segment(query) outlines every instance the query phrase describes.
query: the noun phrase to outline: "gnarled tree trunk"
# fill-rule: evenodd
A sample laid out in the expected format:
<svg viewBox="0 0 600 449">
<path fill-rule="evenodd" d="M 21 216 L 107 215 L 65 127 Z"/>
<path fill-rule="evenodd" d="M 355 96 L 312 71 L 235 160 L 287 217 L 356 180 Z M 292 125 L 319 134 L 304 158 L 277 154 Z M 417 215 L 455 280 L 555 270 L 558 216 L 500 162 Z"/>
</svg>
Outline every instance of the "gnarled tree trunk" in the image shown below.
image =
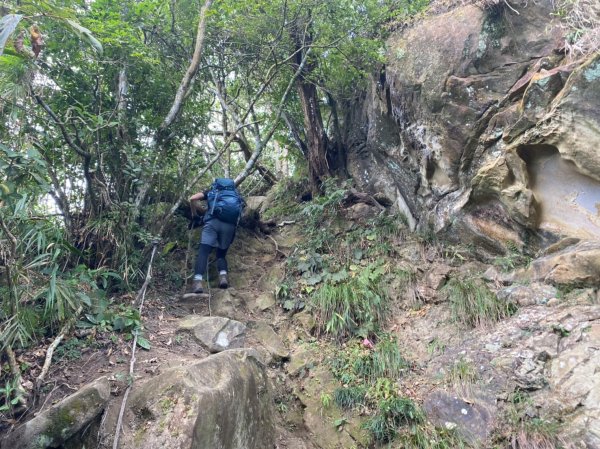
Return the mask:
<svg viewBox="0 0 600 449">
<path fill-rule="evenodd" d="M 331 174 L 327 160 L 328 137 L 325 131 L 319 105 L 316 86 L 302 77 L 297 84 L 297 88 L 301 103 L 303 112 L 306 137 L 308 167 L 313 191 L 319 187 L 324 178 Z"/>
<path fill-rule="evenodd" d="M 328 138 L 323 124 L 316 85 L 310 79 L 310 74 L 315 70 L 315 62 L 307 61 L 298 78 L 296 84 L 303 112 L 307 151 L 307 158 L 312 190 L 316 193 L 324 178 L 331 175 L 327 160 Z M 309 10 L 306 17 L 297 19 L 291 30 L 291 35 L 296 49 L 295 64 L 298 68 L 305 57 L 305 53 L 310 49 L 313 39 L 311 32 L 311 14 Z"/>
</svg>

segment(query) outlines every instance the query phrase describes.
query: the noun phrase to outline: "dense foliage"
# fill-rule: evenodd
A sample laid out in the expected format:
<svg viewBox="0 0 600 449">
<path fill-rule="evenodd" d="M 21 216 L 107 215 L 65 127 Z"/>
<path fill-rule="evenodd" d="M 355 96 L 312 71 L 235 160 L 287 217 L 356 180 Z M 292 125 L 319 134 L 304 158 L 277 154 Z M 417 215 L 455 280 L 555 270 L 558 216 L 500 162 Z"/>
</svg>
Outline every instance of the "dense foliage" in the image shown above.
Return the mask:
<svg viewBox="0 0 600 449">
<path fill-rule="evenodd" d="M 2 3 L 0 25 L 0 334 L 2 345 L 4 390 L 0 406 L 9 409 L 25 404 L 15 352 L 43 338 L 52 338 L 84 316 L 89 322 L 113 327 L 131 312 L 109 304 L 106 292 L 136 288 L 141 284 L 153 245 L 165 243 L 161 254 L 168 254 L 186 222 L 176 217 L 187 212 L 186 197 L 219 175 L 236 178 L 244 193 L 260 193 L 294 170 L 310 174 L 313 190 L 340 165 L 336 163 L 349 137 L 344 108 L 350 108 L 384 53 L 383 37 L 394 21 L 425 6 L 425 1 L 398 0 L 336 1 L 293 0 L 257 1 L 221 0 L 188 1 L 146 0 L 46 1 L 39 0 Z"/>
</svg>

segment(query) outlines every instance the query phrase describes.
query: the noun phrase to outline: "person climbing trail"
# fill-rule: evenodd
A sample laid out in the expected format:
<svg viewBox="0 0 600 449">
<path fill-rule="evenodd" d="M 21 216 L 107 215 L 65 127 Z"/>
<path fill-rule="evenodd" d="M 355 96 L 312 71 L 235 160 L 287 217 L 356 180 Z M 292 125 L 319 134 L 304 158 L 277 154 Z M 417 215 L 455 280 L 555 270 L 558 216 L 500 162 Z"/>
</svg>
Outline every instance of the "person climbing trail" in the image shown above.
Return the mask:
<svg viewBox="0 0 600 449">
<path fill-rule="evenodd" d="M 199 200 L 206 200 L 208 206 L 203 220 L 204 224 L 201 236 L 200 244 L 195 265 L 194 276 L 190 292 L 196 294 L 203 293 L 205 288 L 204 282 L 207 278 L 208 260 L 210 253 L 216 247 L 216 261 L 219 274 L 219 288 L 225 289 L 229 287 L 228 268 L 226 257 L 228 249 L 234 240 L 237 226 L 241 217 L 245 202 L 235 187 L 235 182 L 228 178 L 216 178 L 209 190 L 196 193 L 189 198 L 190 204 Z"/>
</svg>

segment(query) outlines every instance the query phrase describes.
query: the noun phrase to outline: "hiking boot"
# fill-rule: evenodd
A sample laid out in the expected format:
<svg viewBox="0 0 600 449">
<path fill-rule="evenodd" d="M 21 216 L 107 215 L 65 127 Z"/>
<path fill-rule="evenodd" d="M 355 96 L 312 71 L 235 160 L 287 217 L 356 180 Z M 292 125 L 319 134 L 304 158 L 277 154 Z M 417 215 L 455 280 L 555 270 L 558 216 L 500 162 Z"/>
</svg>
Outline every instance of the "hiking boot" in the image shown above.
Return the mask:
<svg viewBox="0 0 600 449">
<path fill-rule="evenodd" d="M 219 277 L 219 288 L 223 289 L 227 289 L 228 287 L 228 281 L 227 274 L 220 274 Z"/>
<path fill-rule="evenodd" d="M 191 293 L 200 294 L 198 293 L 203 293 L 204 290 L 203 285 L 203 281 L 201 280 L 193 280 L 192 286 L 191 289 Z"/>
</svg>

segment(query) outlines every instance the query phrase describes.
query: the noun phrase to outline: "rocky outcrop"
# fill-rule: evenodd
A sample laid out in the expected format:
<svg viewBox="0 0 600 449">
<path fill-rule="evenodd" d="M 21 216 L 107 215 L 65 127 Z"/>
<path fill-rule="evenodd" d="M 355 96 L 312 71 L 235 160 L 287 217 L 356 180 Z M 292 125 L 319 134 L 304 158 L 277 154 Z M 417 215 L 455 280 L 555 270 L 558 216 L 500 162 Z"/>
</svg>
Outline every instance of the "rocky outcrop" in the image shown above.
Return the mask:
<svg viewBox="0 0 600 449">
<path fill-rule="evenodd" d="M 193 365 L 169 370 L 134 389 L 129 402 L 129 426 L 123 438 L 123 447 L 142 447 L 148 449 L 177 449 L 181 448 L 204 449 L 262 449 L 274 446 L 274 430 L 271 409 L 271 396 L 269 383 L 263 365 L 258 362 L 257 355 L 253 350 L 229 350 L 209 357 Z"/>
<path fill-rule="evenodd" d="M 62 447 L 70 439 L 87 426 L 105 409 L 110 398 L 110 387 L 108 379 L 104 377 L 80 388 L 77 392 L 61 401 L 18 428 L 0 441 L 0 449 L 41 449 Z"/>
<path fill-rule="evenodd" d="M 495 422 L 499 421 L 503 410 L 513 405 L 509 399 L 513 391 L 525 392 L 531 400 L 531 407 L 526 412 L 529 418 L 539 418 L 549 422 L 561 422 L 560 431 L 564 440 L 572 445 L 564 447 L 589 448 L 600 447 L 600 416 L 599 409 L 600 379 L 598 375 L 600 350 L 600 306 L 589 303 L 589 299 L 584 295 L 568 306 L 562 305 L 555 299 L 549 305 L 536 305 L 524 308 L 511 318 L 500 323 L 492 330 L 474 333 L 454 349 L 447 350 L 445 354 L 434 359 L 428 369 L 431 376 L 438 374 L 440 378 L 447 379 L 458 360 L 476 370 L 475 383 L 447 392 L 434 392 L 424 401 L 430 419 L 439 425 L 456 427 L 459 432 L 471 441 L 486 441 Z M 532 297 L 537 298 L 542 288 L 536 285 Z"/>
<path fill-rule="evenodd" d="M 600 241 L 584 241 L 577 244 L 540 258 L 532 262 L 530 267 L 519 275 L 526 279 L 539 280 L 545 282 L 561 285 L 584 286 L 595 287 L 600 285 Z"/>
<path fill-rule="evenodd" d="M 395 199 L 396 206 L 422 228 L 431 227 L 465 243 L 472 243 L 481 256 L 490 256 L 516 248 L 544 246 L 555 241 L 559 236 L 600 237 L 600 217 L 597 203 L 600 197 L 600 55 L 573 61 L 564 55 L 564 31 L 553 14 L 553 1 L 543 0 L 539 2 L 510 2 L 516 11 L 501 2 L 489 9 L 466 5 L 434 17 L 429 17 L 393 35 L 388 42 L 387 62 L 366 98 L 360 127 L 356 127 L 355 144 L 349 152 L 347 165 L 359 188 Z"/>
</svg>

